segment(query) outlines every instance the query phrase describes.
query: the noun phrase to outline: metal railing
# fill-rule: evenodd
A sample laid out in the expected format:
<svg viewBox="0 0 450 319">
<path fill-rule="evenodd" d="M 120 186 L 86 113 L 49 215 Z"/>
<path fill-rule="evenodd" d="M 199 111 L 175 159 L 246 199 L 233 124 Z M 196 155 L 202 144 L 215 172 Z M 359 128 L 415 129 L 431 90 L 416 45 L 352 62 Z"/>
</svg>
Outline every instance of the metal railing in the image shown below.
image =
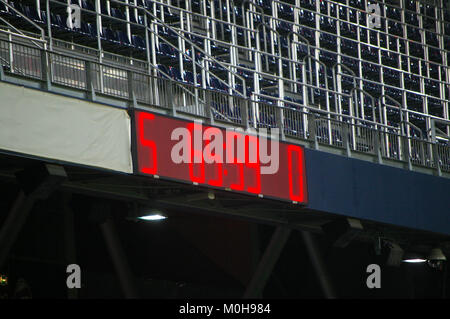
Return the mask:
<svg viewBox="0 0 450 319">
<path fill-rule="evenodd" d="M 208 120 L 212 123 L 216 121 L 235 126 L 265 128 L 280 128 L 284 136 L 312 142 L 316 145 L 327 145 L 353 152 L 369 154 L 382 158 L 401 161 L 413 165 L 427 167 L 442 171 L 450 172 L 450 145 L 409 136 L 403 133 L 400 128 L 385 125 L 353 116 L 336 113 L 306 105 L 302 105 L 273 98 L 273 101 L 263 99 L 268 97 L 254 95 L 250 98 L 231 95 L 227 92 L 202 88 L 192 84 L 179 82 L 159 76 L 154 76 L 149 72 L 132 70 L 128 68 L 71 56 L 67 54 L 44 50 L 0 38 L 0 62 L 6 66 L 15 66 L 2 70 L 7 74 L 45 81 L 49 81 L 54 85 L 84 91 L 88 93 L 92 90 L 97 94 L 113 97 L 132 102 L 136 101 L 144 105 L 165 109 L 174 113 L 182 112 Z"/>
</svg>

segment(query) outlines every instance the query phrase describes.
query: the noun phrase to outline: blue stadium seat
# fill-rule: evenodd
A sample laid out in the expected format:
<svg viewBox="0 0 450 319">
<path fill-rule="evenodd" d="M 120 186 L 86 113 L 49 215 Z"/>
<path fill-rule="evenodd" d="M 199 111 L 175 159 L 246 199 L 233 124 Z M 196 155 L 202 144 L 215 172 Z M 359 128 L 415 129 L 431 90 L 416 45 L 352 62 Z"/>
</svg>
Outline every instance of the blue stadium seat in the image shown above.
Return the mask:
<svg viewBox="0 0 450 319">
<path fill-rule="evenodd" d="M 407 37 L 408 39 L 413 40 L 419 42 L 421 41 L 421 36 L 420 31 L 416 28 L 411 26 L 407 26 Z"/>
<path fill-rule="evenodd" d="M 212 89 L 221 91 L 226 92 L 227 90 L 227 89 L 218 79 L 214 77 L 210 77 L 209 86 Z"/>
<path fill-rule="evenodd" d="M 146 44 L 144 40 L 141 36 L 137 35 L 132 35 L 132 43 L 135 47 L 139 49 L 144 50 L 146 49 Z"/>
<path fill-rule="evenodd" d="M 430 62 L 431 61 L 439 63 L 442 63 L 442 58 L 441 51 L 438 49 L 430 48 L 428 50 Z M 450 38 L 448 41 L 449 45 L 450 43 Z"/>
<path fill-rule="evenodd" d="M 203 44 L 204 38 L 199 36 L 193 35 L 192 34 L 187 37 L 192 41 L 192 42 L 198 46 L 203 47 Z"/>
<path fill-rule="evenodd" d="M 397 54 L 382 50 L 381 53 L 382 58 L 382 62 L 383 64 L 396 67 L 398 64 L 398 56 Z"/>
<path fill-rule="evenodd" d="M 66 29 L 67 27 L 60 15 L 58 14 L 51 13 L 50 19 L 51 25 L 51 26 L 56 27 L 62 29 Z"/>
<path fill-rule="evenodd" d="M 201 73 L 198 73 L 196 79 L 198 85 L 201 86 L 203 85 L 203 81 L 202 83 L 203 78 Z"/>
<path fill-rule="evenodd" d="M 413 93 L 407 92 L 406 95 L 408 106 L 409 107 L 413 107 L 417 110 L 421 111 L 423 107 L 423 101 L 422 96 Z"/>
<path fill-rule="evenodd" d="M 320 35 L 320 39 L 323 43 L 325 47 L 333 48 L 335 51 L 337 42 L 337 37 L 326 33 L 321 33 Z"/>
<path fill-rule="evenodd" d="M 158 27 L 158 34 L 162 35 L 162 36 L 174 39 L 177 39 L 178 37 L 177 33 L 175 32 L 171 29 L 163 27 Z"/>
<path fill-rule="evenodd" d="M 234 89 L 240 93 L 243 94 L 243 86 L 240 84 L 235 84 L 235 85 Z M 247 93 L 248 95 L 248 92 Z"/>
<path fill-rule="evenodd" d="M 336 32 L 336 24 L 334 20 L 330 18 L 324 17 L 326 16 L 321 16 L 320 19 L 320 26 L 321 30 L 323 30 L 331 32 Z"/>
<path fill-rule="evenodd" d="M 7 14 L 8 12 L 6 5 L 1 2 L 0 3 L 0 14 Z"/>
<path fill-rule="evenodd" d="M 259 95 L 259 100 L 264 103 L 269 104 L 274 104 L 274 100 L 260 96 Z M 271 93 L 265 90 L 260 90 L 260 94 L 267 96 L 274 96 Z"/>
<path fill-rule="evenodd" d="M 315 26 L 315 14 L 309 11 L 308 11 L 301 9 L 299 14 L 300 16 L 300 22 L 303 24 L 310 26 Z"/>
<path fill-rule="evenodd" d="M 180 81 L 178 82 L 183 82 L 183 79 L 179 70 L 176 68 L 172 66 L 169 66 L 169 71 L 168 69 L 169 74 L 173 80 Z"/>
<path fill-rule="evenodd" d="M 336 54 L 329 52 L 321 51 L 319 55 L 321 61 L 323 62 L 331 67 L 336 63 L 337 63 L 337 54 Z"/>
<path fill-rule="evenodd" d="M 361 55 L 363 59 L 371 61 L 378 61 L 378 49 L 362 44 L 361 45 Z"/>
<path fill-rule="evenodd" d="M 167 44 L 168 43 L 160 42 L 159 47 L 158 53 L 166 57 L 175 58 L 176 58 L 176 53 L 177 53 L 175 49 Z"/>
<path fill-rule="evenodd" d="M 127 35 L 122 31 L 121 30 L 117 30 L 116 33 L 116 38 L 119 42 L 122 45 L 126 46 L 130 46 L 130 41 Z"/>
<path fill-rule="evenodd" d="M 389 34 L 391 34 L 399 36 L 403 36 L 403 28 L 401 24 L 396 22 L 390 21 L 389 20 L 388 26 L 388 30 Z"/>
<path fill-rule="evenodd" d="M 41 19 L 40 19 L 36 9 L 35 7 L 28 6 L 24 5 L 26 6 L 23 6 L 24 11 L 23 13 L 30 19 L 36 22 L 41 22 Z"/>
<path fill-rule="evenodd" d="M 125 14 L 119 9 L 115 8 L 110 8 L 110 12 L 112 17 L 123 20 L 126 20 Z"/>
<path fill-rule="evenodd" d="M 357 35 L 357 28 L 355 25 L 348 23 L 342 22 L 341 20 L 340 25 L 340 29 L 341 35 L 349 38 L 356 39 Z"/>
<path fill-rule="evenodd" d="M 117 36 L 115 32 L 109 28 L 105 27 L 102 28 L 102 33 L 101 38 L 108 41 L 113 42 L 118 44 L 119 42 L 117 38 Z"/>
<path fill-rule="evenodd" d="M 184 71 L 183 73 L 183 77 L 184 81 L 190 84 L 194 85 L 196 84 L 195 82 L 193 73 L 189 71 Z"/>
<path fill-rule="evenodd" d="M 109 15 L 108 11 L 107 10 L 106 3 L 103 1 L 101 1 L 100 4 L 101 13 L 105 15 Z"/>
<path fill-rule="evenodd" d="M 165 65 L 159 64 L 157 66 L 159 76 L 166 78 L 170 77 L 169 72 Z"/>
<path fill-rule="evenodd" d="M 398 8 L 389 7 L 391 6 L 386 6 L 386 16 L 387 18 L 396 20 L 401 21 L 401 15 L 400 10 L 396 9 Z"/>
<path fill-rule="evenodd" d="M 41 22 L 45 24 L 47 23 L 47 12 L 43 10 L 40 11 L 41 18 Z"/>
<path fill-rule="evenodd" d="M 426 40 L 427 44 L 432 45 L 438 47 L 439 45 L 438 39 L 436 34 L 428 31 L 426 33 Z"/>
<path fill-rule="evenodd" d="M 289 23 L 285 21 L 278 21 L 277 27 L 279 31 L 280 31 L 288 33 L 292 31 L 293 29 L 293 24 Z"/>
<path fill-rule="evenodd" d="M 371 63 L 363 62 L 362 64 L 362 68 L 364 73 L 368 73 L 372 75 L 370 76 L 374 76 L 379 75 L 380 71 L 380 67 Z"/>
<path fill-rule="evenodd" d="M 183 55 L 183 58 L 185 62 L 191 63 L 193 59 L 192 55 L 192 51 L 191 49 L 187 49 L 185 52 L 185 55 Z M 201 62 L 204 55 L 200 52 L 197 50 L 195 50 L 195 61 L 200 63 Z M 188 57 L 185 56 L 187 55 Z"/>
<path fill-rule="evenodd" d="M 264 9 L 266 10 L 270 10 L 271 11 L 272 9 L 271 4 L 272 4 L 270 0 L 258 0 L 258 4 Z"/>
<path fill-rule="evenodd" d="M 357 55 L 357 43 L 353 41 L 345 39 L 342 39 L 341 43 L 343 51 L 342 49 L 342 51 L 347 54 L 350 55 L 354 56 Z"/>
<path fill-rule="evenodd" d="M 315 10 L 316 6 L 315 4 L 315 0 L 302 0 L 300 1 L 301 7 L 312 10 Z"/>
<path fill-rule="evenodd" d="M 87 10 L 94 11 L 95 11 L 95 7 L 90 1 L 86 0 L 82 0 L 82 8 Z"/>
<path fill-rule="evenodd" d="M 417 14 L 413 13 L 414 12 L 405 11 L 405 22 L 412 25 L 418 26 L 419 24 L 418 17 L 417 19 Z"/>
<path fill-rule="evenodd" d="M 217 63 L 213 62 L 211 62 L 209 68 L 209 69 L 214 71 L 215 72 L 227 72 L 227 69 L 223 67 Z"/>
<path fill-rule="evenodd" d="M 402 99 L 402 95 L 401 90 L 388 87 L 386 87 L 385 90 L 385 94 L 398 101 L 401 102 Z"/>
<path fill-rule="evenodd" d="M 357 20 L 357 11 L 353 9 L 349 8 L 348 12 L 349 14 L 349 21 L 354 22 L 358 21 Z"/>
<path fill-rule="evenodd" d="M 82 0 L 81 3 L 81 7 L 84 9 L 91 11 L 95 11 L 95 5 L 90 1 L 86 0 Z"/>
<path fill-rule="evenodd" d="M 364 81 L 364 90 L 372 95 L 376 97 L 381 95 L 381 86 L 380 84 L 376 84 Z"/>
<path fill-rule="evenodd" d="M 245 70 L 240 68 L 238 68 L 237 71 L 237 73 L 241 76 L 245 78 L 253 78 L 254 73 L 250 71 Z M 241 64 L 240 64 L 237 66 L 244 68 L 249 68 L 248 66 Z"/>
<path fill-rule="evenodd" d="M 294 10 L 292 6 L 288 4 L 280 4 L 278 8 L 279 14 L 282 17 L 289 18 L 287 19 L 292 19 L 294 15 Z"/>
<path fill-rule="evenodd" d="M 352 7 L 360 9 L 364 9 L 365 5 L 365 1 L 361 0 L 350 0 L 349 3 Z"/>
<path fill-rule="evenodd" d="M 95 27 L 90 23 L 89 23 L 82 21 L 81 24 L 81 32 L 85 35 L 92 37 L 97 37 L 97 32 Z"/>
<path fill-rule="evenodd" d="M 429 94 L 437 96 L 439 95 L 439 87 L 438 82 L 435 81 L 430 79 L 425 79 L 425 90 L 427 94 Z"/>
</svg>

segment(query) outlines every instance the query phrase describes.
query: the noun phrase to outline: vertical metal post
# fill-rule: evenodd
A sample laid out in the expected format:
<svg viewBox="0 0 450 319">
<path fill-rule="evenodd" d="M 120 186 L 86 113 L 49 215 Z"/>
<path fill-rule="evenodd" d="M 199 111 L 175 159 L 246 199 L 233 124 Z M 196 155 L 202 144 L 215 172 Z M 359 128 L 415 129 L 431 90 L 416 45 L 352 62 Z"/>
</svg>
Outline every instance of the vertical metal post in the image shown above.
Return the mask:
<svg viewBox="0 0 450 319">
<path fill-rule="evenodd" d="M 95 93 L 94 82 L 92 76 L 92 63 L 89 61 L 85 61 L 86 84 L 87 96 L 89 100 L 95 101 Z"/>
<path fill-rule="evenodd" d="M 97 44 L 99 55 L 98 57 L 99 61 L 99 86 L 98 90 L 102 93 L 104 93 L 104 87 L 103 68 L 102 63 L 103 57 L 103 53 L 101 41 L 102 27 L 101 6 L 100 0 L 96 0 L 95 2 L 96 16 L 97 40 Z"/>
<path fill-rule="evenodd" d="M 314 268 L 321 286 L 324 294 L 327 299 L 332 299 L 336 298 L 331 282 L 324 263 L 320 254 L 319 249 L 311 233 L 305 231 L 301 231 L 302 237 Z"/>
<path fill-rule="evenodd" d="M 45 164 L 30 168 L 20 171 L 15 174 L 22 188 L 19 192 L 13 205 L 7 217 L 0 230 L 0 268 L 5 261 L 23 226 L 34 204 L 37 199 L 46 199 L 55 189 L 59 187 L 60 183 L 67 178 L 64 168 L 62 167 L 50 164 Z"/>
<path fill-rule="evenodd" d="M 0 65 L 0 81 L 4 81 L 5 80 L 5 76 L 3 68 L 3 65 Z"/>
<path fill-rule="evenodd" d="M 175 103 L 176 99 L 174 97 L 173 87 L 175 84 L 176 83 L 172 80 L 167 80 L 167 82 L 166 82 L 168 85 L 166 93 L 168 95 L 166 101 L 170 103 L 170 105 L 171 111 L 173 116 L 176 116 L 176 107 Z"/>
<path fill-rule="evenodd" d="M 212 109 L 212 101 L 211 96 L 212 92 L 209 90 L 204 90 L 205 94 L 205 108 L 206 116 L 209 120 L 210 124 L 213 125 L 214 123 L 214 115 Z"/>
<path fill-rule="evenodd" d="M 283 123 L 284 121 L 284 115 L 283 108 L 279 106 L 276 109 L 276 115 L 277 125 L 279 128 L 279 137 L 281 141 L 283 141 L 285 140 L 284 127 Z"/>
<path fill-rule="evenodd" d="M 262 293 L 263 290 L 278 259 L 288 239 L 291 232 L 291 229 L 282 226 L 278 226 L 262 258 L 244 295 L 244 298 L 254 298 Z"/>
<path fill-rule="evenodd" d="M 25 194 L 21 189 L 16 198 L 10 211 L 0 230 L 0 267 L 3 265 L 7 258 L 13 245 L 15 242 L 22 227 L 26 220 L 29 213 L 32 208 L 34 201 L 25 195 Z"/>
<path fill-rule="evenodd" d="M 128 98 L 131 103 L 132 106 L 134 107 L 138 106 L 137 105 L 134 88 L 134 82 L 133 71 L 129 70 L 127 72 L 128 96 Z"/>
<path fill-rule="evenodd" d="M 106 218 L 106 220 L 101 223 L 100 228 L 102 233 L 110 255 L 112 260 L 124 294 L 125 298 L 130 299 L 134 298 L 138 298 L 137 291 L 134 284 L 134 280 L 129 266 L 127 258 L 124 252 L 113 222 L 110 218 Z"/>
<path fill-rule="evenodd" d="M 51 88 L 51 83 L 52 79 L 51 68 L 52 61 L 51 60 L 51 54 L 47 51 L 45 49 L 41 49 L 40 51 L 41 57 L 41 70 L 42 80 L 44 81 L 43 85 L 45 90 L 50 90 Z"/>
<path fill-rule="evenodd" d="M 440 158 L 437 147 L 439 146 L 435 143 L 433 143 L 432 146 L 432 152 L 436 169 L 437 173 L 438 176 L 442 176 L 442 174 L 440 164 Z"/>
<path fill-rule="evenodd" d="M 63 196 L 63 201 L 64 227 L 64 244 L 65 248 L 64 250 L 65 256 L 65 260 L 68 265 L 72 264 L 76 264 L 76 247 L 75 240 L 74 217 L 73 212 L 70 206 L 71 194 L 65 193 Z M 68 288 L 67 293 L 69 299 L 78 299 L 78 289 L 71 288 L 73 289 Z"/>
<path fill-rule="evenodd" d="M 51 26 L 51 16 L 49 0 L 46 0 L 46 6 L 47 24 L 47 29 L 49 40 L 49 48 L 51 52 L 53 49 L 53 44 Z"/>
<path fill-rule="evenodd" d="M 250 126 L 249 119 L 249 108 L 251 107 L 251 103 L 253 103 L 248 99 L 242 99 L 240 104 L 241 106 L 241 118 L 242 124 L 244 125 L 246 132 Z"/>
<path fill-rule="evenodd" d="M 349 130 L 348 125 L 347 123 L 343 123 L 343 142 L 346 149 L 347 156 L 350 157 L 351 157 L 351 150 L 349 138 Z"/>
<path fill-rule="evenodd" d="M 382 160 L 381 145 L 381 138 L 379 130 L 374 132 L 374 137 L 375 141 L 374 143 L 375 151 L 374 149 L 376 156 L 377 154 L 378 159 L 378 163 L 381 164 L 382 164 Z"/>
</svg>

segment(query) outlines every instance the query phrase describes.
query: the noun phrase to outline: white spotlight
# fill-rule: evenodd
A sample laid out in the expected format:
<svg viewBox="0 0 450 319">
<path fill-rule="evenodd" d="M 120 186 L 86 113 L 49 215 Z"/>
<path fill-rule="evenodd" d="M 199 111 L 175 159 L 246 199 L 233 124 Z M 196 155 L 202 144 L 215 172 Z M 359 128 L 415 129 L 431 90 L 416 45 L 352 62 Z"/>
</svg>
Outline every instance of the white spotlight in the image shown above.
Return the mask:
<svg viewBox="0 0 450 319">
<path fill-rule="evenodd" d="M 138 219 L 148 221 L 155 221 L 167 219 L 167 217 L 163 215 L 157 214 L 150 214 L 152 215 L 147 215 L 138 217 Z"/>
<path fill-rule="evenodd" d="M 404 255 L 403 262 L 412 263 L 423 263 L 427 261 L 421 254 L 413 252 L 409 252 Z"/>
<path fill-rule="evenodd" d="M 414 258 L 412 259 L 407 259 L 403 260 L 403 262 L 412 263 L 422 263 L 427 261 L 424 259 L 418 258 Z"/>
</svg>

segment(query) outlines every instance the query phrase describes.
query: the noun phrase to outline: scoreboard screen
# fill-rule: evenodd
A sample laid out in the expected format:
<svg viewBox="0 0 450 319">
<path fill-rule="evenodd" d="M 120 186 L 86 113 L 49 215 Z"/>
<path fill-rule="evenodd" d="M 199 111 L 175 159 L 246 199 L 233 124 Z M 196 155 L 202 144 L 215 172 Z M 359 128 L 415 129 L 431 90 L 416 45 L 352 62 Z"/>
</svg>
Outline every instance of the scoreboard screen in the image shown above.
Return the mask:
<svg viewBox="0 0 450 319">
<path fill-rule="evenodd" d="M 247 133 L 242 130 L 226 129 L 205 125 L 201 123 L 179 119 L 143 111 L 135 111 L 134 115 L 135 141 L 135 151 L 137 163 L 137 174 L 179 181 L 187 183 L 263 197 L 288 201 L 295 203 L 307 204 L 307 193 L 304 150 L 301 146 L 282 142 L 262 136 Z"/>
</svg>

